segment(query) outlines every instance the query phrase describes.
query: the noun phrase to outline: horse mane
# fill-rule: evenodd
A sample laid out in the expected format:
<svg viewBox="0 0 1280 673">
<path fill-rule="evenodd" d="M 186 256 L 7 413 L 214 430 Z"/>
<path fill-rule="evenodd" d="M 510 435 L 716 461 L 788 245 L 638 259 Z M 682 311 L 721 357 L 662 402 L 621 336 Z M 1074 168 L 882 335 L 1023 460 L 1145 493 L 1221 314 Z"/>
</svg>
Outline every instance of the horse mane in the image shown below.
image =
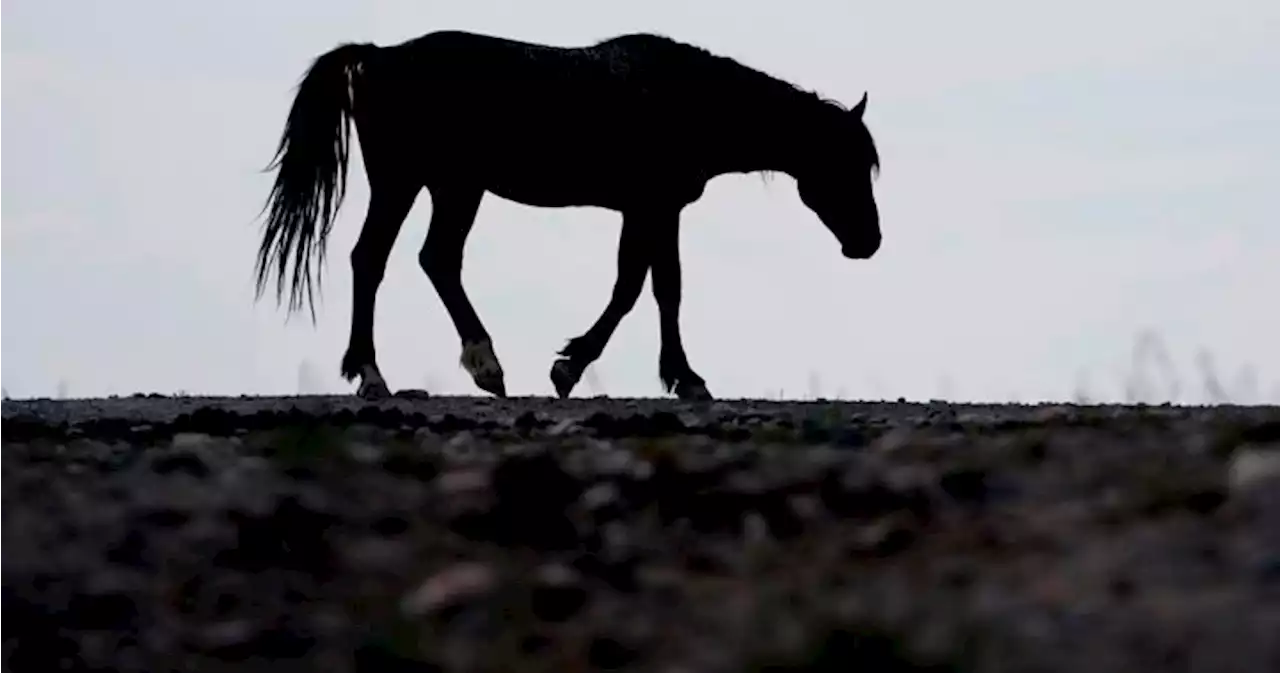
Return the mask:
<svg viewBox="0 0 1280 673">
<path fill-rule="evenodd" d="M 698 45 L 680 41 L 664 35 L 651 33 L 642 33 L 622 36 L 614 39 L 639 38 L 655 41 L 688 52 L 697 58 L 690 58 L 685 67 L 703 68 L 718 80 L 747 85 L 757 90 L 761 89 L 784 98 L 794 99 L 798 96 L 811 99 L 834 106 L 839 109 L 847 111 L 845 106 L 816 92 L 804 89 L 788 81 L 747 65 L 732 57 L 718 54 Z M 607 41 L 596 44 L 602 46 Z"/>
<path fill-rule="evenodd" d="M 786 80 L 745 64 L 731 57 L 715 53 L 703 47 L 654 33 L 635 33 L 597 42 L 594 46 L 599 47 L 618 40 L 644 40 L 658 43 L 687 52 L 691 57 L 682 67 L 703 69 L 712 80 L 726 82 L 733 89 L 749 92 L 753 95 L 763 91 L 777 100 L 793 101 L 802 100 L 819 103 L 841 113 L 848 113 L 850 108 L 839 101 L 812 90 L 806 89 Z M 877 175 L 880 169 L 880 157 L 873 138 L 868 131 L 867 136 L 870 167 Z"/>
</svg>

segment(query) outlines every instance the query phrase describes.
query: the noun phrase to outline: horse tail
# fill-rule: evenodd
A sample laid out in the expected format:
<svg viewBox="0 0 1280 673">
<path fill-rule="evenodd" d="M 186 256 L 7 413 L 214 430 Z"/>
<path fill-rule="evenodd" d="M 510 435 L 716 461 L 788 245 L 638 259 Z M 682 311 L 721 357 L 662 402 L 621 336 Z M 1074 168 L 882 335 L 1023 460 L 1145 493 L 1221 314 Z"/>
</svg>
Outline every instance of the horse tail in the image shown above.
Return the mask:
<svg viewBox="0 0 1280 673">
<path fill-rule="evenodd" d="M 264 211 L 269 209 L 256 262 L 256 299 L 260 299 L 273 268 L 275 273 L 277 302 L 282 301 L 287 279 L 290 293 L 289 312 L 300 309 L 305 301 L 315 322 L 314 291 L 319 285 L 319 268 L 313 278 L 313 265 L 324 266 L 326 240 L 344 198 L 351 136 L 350 129 L 365 62 L 378 47 L 371 44 L 345 44 L 317 57 L 300 82 L 273 160 L 266 170 L 278 172 Z M 287 269 L 292 258 L 292 273 Z"/>
</svg>

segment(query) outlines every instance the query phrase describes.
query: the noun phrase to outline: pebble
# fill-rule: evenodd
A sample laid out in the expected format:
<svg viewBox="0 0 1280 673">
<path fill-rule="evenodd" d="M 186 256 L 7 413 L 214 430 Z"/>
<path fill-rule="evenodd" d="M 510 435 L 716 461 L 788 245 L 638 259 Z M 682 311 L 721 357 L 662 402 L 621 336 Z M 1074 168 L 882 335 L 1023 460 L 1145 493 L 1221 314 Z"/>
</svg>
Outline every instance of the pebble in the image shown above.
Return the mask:
<svg viewBox="0 0 1280 673">
<path fill-rule="evenodd" d="M 400 608 L 403 613 L 410 616 L 423 616 L 449 606 L 458 604 L 486 593 L 497 585 L 497 575 L 490 566 L 479 562 L 460 562 L 439 571 L 424 581 L 401 600 Z"/>
<path fill-rule="evenodd" d="M 1238 491 L 1247 490 L 1264 483 L 1274 481 L 1280 486 L 1280 448 L 1241 448 L 1233 453 L 1228 470 L 1228 479 L 1231 489 Z"/>
<path fill-rule="evenodd" d="M 377 464 L 382 458 L 385 452 L 382 448 L 371 443 L 365 442 L 352 442 L 347 447 L 347 451 L 351 458 L 357 462 L 366 465 L 370 465 Z"/>
<path fill-rule="evenodd" d="M 553 437 L 560 437 L 581 434 L 582 428 L 575 419 L 570 418 L 566 418 L 554 424 L 548 431 L 548 434 Z"/>
<path fill-rule="evenodd" d="M 245 643 L 252 639 L 259 629 L 251 619 L 233 619 L 211 624 L 199 630 L 196 635 L 196 641 L 200 646 L 210 649 L 224 648 Z"/>
<path fill-rule="evenodd" d="M 195 449 L 212 443 L 216 440 L 211 436 L 203 433 L 193 433 L 186 432 L 175 434 L 171 441 L 171 448 L 176 449 Z"/>
<path fill-rule="evenodd" d="M 458 468 L 441 473 L 436 479 L 435 487 L 443 497 L 450 497 L 462 494 L 485 490 L 491 486 L 492 478 L 492 470 L 485 468 Z"/>
<path fill-rule="evenodd" d="M 535 573 L 535 584 L 530 597 L 532 611 L 537 618 L 551 622 L 560 622 L 570 618 L 587 603 L 589 595 L 581 580 L 580 574 L 568 566 L 558 563 L 550 563 L 539 567 Z"/>
<path fill-rule="evenodd" d="M 617 487 L 613 484 L 608 482 L 602 482 L 593 486 L 583 493 L 582 498 L 583 505 L 590 511 L 594 511 L 598 509 L 617 502 L 619 496 Z"/>
<path fill-rule="evenodd" d="M 405 544 L 399 541 L 377 537 L 367 537 L 351 543 L 343 548 L 342 552 L 345 559 L 353 568 L 362 571 L 369 571 L 392 570 L 400 566 L 403 560 L 410 553 Z"/>
</svg>

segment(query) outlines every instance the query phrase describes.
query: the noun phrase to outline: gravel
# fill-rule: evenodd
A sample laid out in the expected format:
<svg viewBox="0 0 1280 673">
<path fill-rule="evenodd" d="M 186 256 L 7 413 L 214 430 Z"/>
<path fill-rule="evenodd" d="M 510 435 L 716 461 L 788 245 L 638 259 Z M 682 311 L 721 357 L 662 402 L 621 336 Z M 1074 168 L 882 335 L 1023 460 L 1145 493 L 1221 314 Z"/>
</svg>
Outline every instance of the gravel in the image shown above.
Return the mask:
<svg viewBox="0 0 1280 673">
<path fill-rule="evenodd" d="M 5 670 L 236 671 L 847 671 L 1256 671 L 1280 670 L 1280 411 L 1275 407 L 1112 407 L 729 401 L 694 406 L 667 400 L 399 399 L 368 405 L 347 397 L 137 398 L 3 402 L 3 589 Z"/>
</svg>

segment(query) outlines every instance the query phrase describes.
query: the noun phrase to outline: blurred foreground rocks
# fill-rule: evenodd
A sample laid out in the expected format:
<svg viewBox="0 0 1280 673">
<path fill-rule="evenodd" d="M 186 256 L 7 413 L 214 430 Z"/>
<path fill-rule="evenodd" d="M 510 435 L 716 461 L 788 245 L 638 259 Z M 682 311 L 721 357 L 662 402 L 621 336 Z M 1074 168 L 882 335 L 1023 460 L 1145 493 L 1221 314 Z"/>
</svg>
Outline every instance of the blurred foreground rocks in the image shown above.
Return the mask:
<svg viewBox="0 0 1280 673">
<path fill-rule="evenodd" d="M 1110 407 L 727 401 L 698 405 L 652 400 L 568 400 L 397 397 L 374 405 L 339 397 L 212 399 L 148 397 L 72 401 L 3 401 L 3 597 L 5 670 L 398 671 L 815 671 L 824 670 L 945 671 L 1280 671 L 1280 409 L 1258 407 Z"/>
</svg>

